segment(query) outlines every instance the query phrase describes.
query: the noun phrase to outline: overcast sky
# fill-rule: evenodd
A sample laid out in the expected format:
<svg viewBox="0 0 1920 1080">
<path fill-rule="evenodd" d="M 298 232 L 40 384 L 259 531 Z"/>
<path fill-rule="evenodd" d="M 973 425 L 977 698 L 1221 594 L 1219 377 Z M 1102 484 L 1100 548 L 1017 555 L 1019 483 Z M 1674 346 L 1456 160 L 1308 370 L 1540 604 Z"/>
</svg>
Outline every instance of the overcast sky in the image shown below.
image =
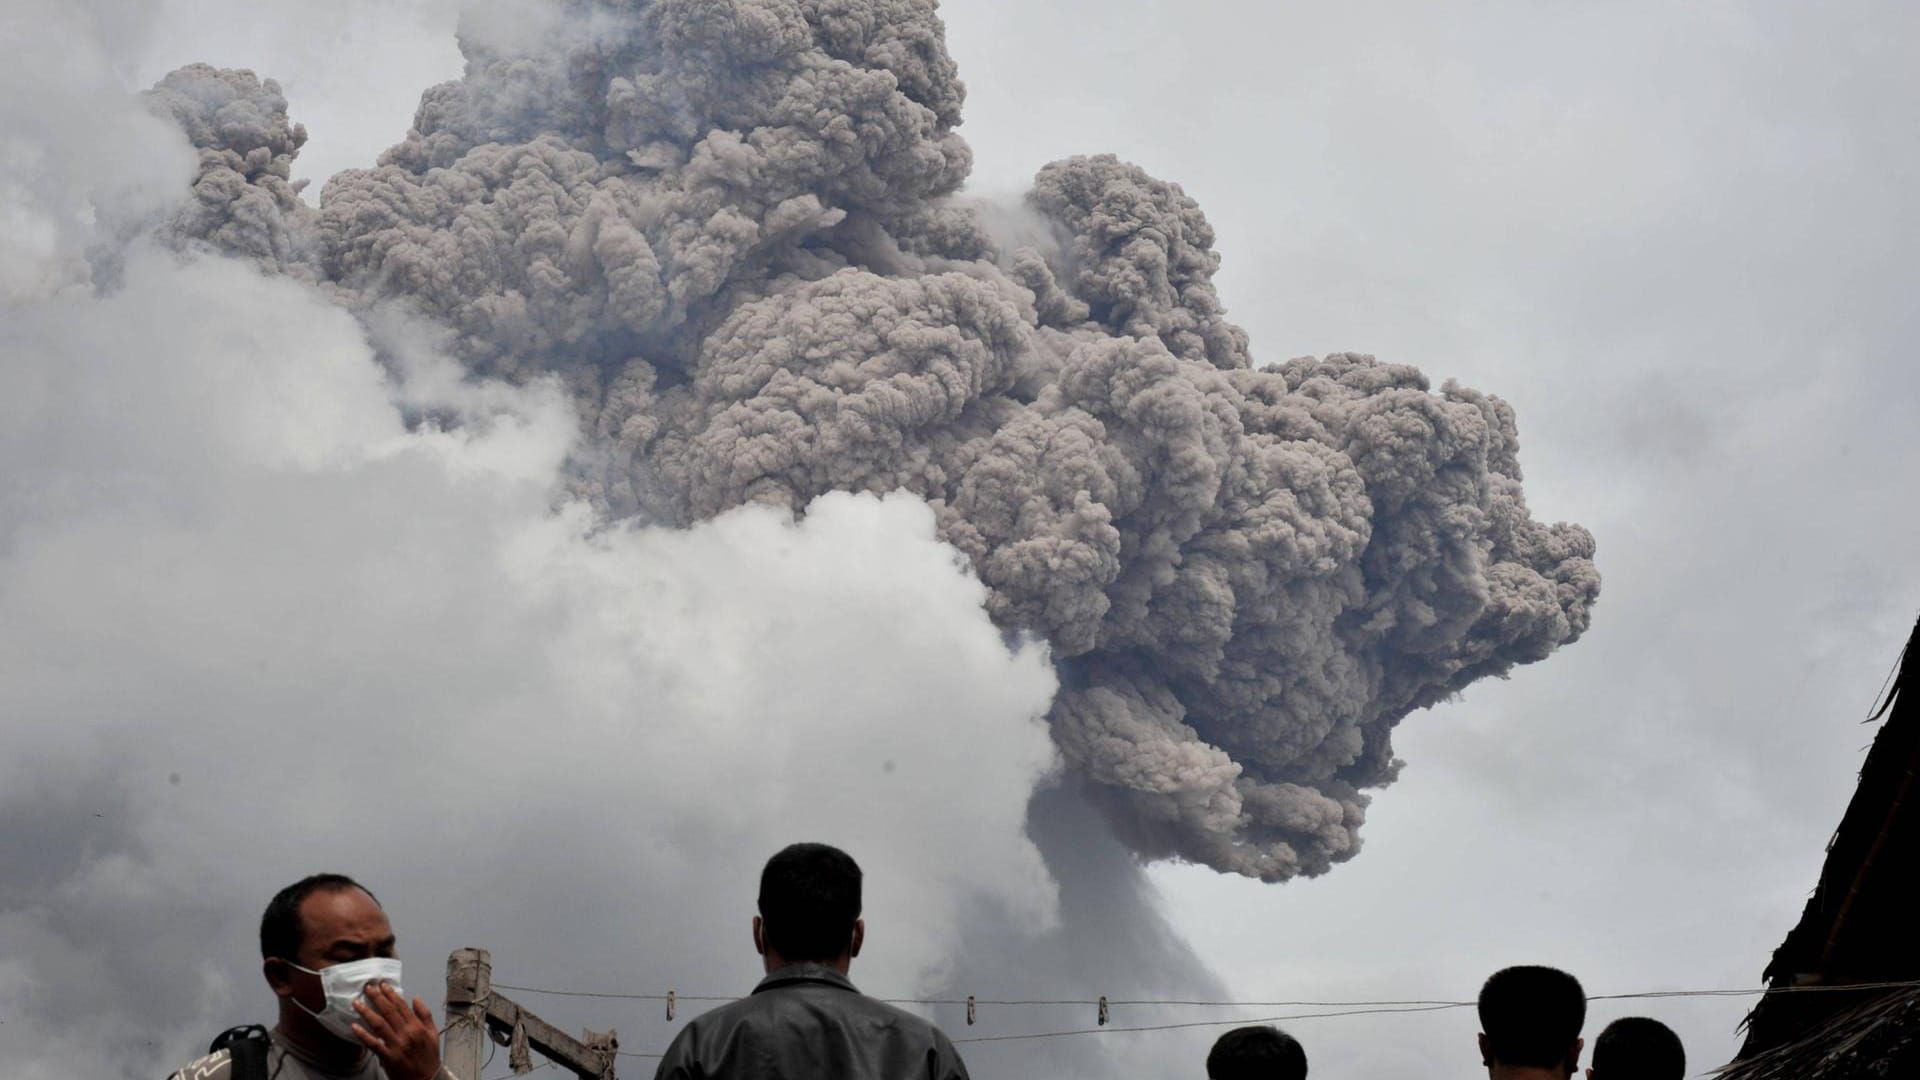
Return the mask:
<svg viewBox="0 0 1920 1080">
<path fill-rule="evenodd" d="M 1915 259 L 1920 17 L 1908 5 L 1302 5 L 969 0 L 942 9 L 963 79 L 976 191 L 1019 192 L 1053 158 L 1111 151 L 1185 187 L 1216 227 L 1222 298 L 1261 362 L 1351 349 L 1503 396 L 1517 411 L 1533 513 L 1591 528 L 1605 585 L 1591 632 L 1558 655 L 1404 722 L 1395 739 L 1407 768 L 1372 804 L 1361 855 L 1324 878 L 1274 886 L 1177 865 L 1151 871 L 1163 913 L 1237 1000 L 1470 999 L 1492 969 L 1520 961 L 1564 965 L 1595 994 L 1751 986 L 1805 901 L 1873 730 L 1859 725 L 1920 609 Z M 212 266 L 183 277 L 135 260 L 115 301 L 10 308 L 16 330 L 77 348 L 1 355 L 0 461 L 37 480 L 0 486 L 0 717 L 9 745 L 0 810 L 11 856 L 0 878 L 0 1004 L 0 1048 L 50 1077 L 63 1060 L 119 1069 L 138 1052 L 84 1028 L 103 980 L 120 988 L 108 1015 L 181 1017 L 146 1076 L 226 1025 L 265 1013 L 264 990 L 244 985 L 247 912 L 316 859 L 367 877 L 394 909 L 413 989 L 438 1005 L 439 954 L 458 944 L 512 941 L 526 982 L 639 992 L 732 993 L 750 984 L 748 875 L 792 822 L 836 821 L 817 791 L 781 787 L 789 747 L 725 718 L 782 711 L 826 725 L 820 772 L 863 754 L 850 789 L 906 808 L 847 841 L 870 867 L 875 928 L 861 983 L 893 994 L 950 953 L 971 902 L 1044 926 L 1052 889 L 1008 810 L 1050 765 L 1032 716 L 1052 687 L 1036 653 L 1008 656 L 913 504 L 846 499 L 812 515 L 771 565 L 751 554 L 778 523 L 744 513 L 690 536 L 590 540 L 541 514 L 565 425 L 537 393 L 475 402 L 423 369 L 407 393 L 485 421 L 464 439 L 405 431 L 347 317 L 305 294 Z M 399 140 L 422 87 L 460 74 L 453 3 L 159 2 L 129 13 L 105 1 L 57 27 L 72 36 L 43 116 L 8 83 L 5 169 L 57 122 L 87 124 L 85 60 L 130 91 L 196 59 L 275 76 L 312 137 L 295 171 L 318 182 Z M 1470 1011 L 1290 1021 L 1320 1077 L 1476 1076 Z M 354 761 L 399 701 L 417 716 L 390 762 L 368 761 L 386 805 L 333 805 L 291 749 L 261 751 L 254 715 L 209 721 L 237 692 L 310 734 L 298 753 Z M 1681 1030 L 1696 1071 L 1728 1059 L 1745 999 L 1596 1003 L 1587 1034 L 1617 1014 L 1655 1014 Z M 631 759 L 702 761 L 729 780 L 725 811 L 709 814 L 697 766 L 640 775 L 603 754 L 542 748 L 539 710 L 560 702 Z M 687 938 L 737 936 L 724 948 L 660 941 L 640 965 L 601 946 L 627 904 L 684 906 Z M 280 802 L 326 847 L 286 853 L 264 834 L 236 851 L 197 844 L 258 800 Z M 1073 1036 L 1198 1067 L 1213 1030 Z M 835 696 L 854 684 L 896 715 L 931 686 L 942 706 L 897 729 L 843 719 Z M 624 863 L 602 898 L 556 898 L 541 886 L 574 858 Z M 435 821 L 410 818 L 408 761 L 489 777 L 476 791 L 436 777 Z M 116 175 L 157 168 L 136 136 L 101 132 L 102 153 L 71 166 Z M 9 67 L 46 48 L 38 4 L 4 0 Z M 668 1033 L 626 1009 L 553 1005 L 569 1023 L 617 1023 L 637 1051 Z M 909 603 L 945 613 L 919 642 L 861 638 Z M 701 737 L 626 725 L 632 701 L 703 724 Z M 261 362 L 143 368 L 128 356 L 226 356 L 240 340 Z M 978 1075 L 1018 1075 L 1025 1043 L 968 1052 Z M 1218 1010 L 1116 1009 L 1116 1026 L 1215 1018 Z M 1025 1029 L 1090 1026 L 1090 1008 L 1020 1018 Z M 1014 750 L 970 755 L 961 718 Z M 825 611 L 837 618 L 832 656 L 806 648 Z M 743 574 L 772 605 L 727 607 Z M 533 627 L 555 644 L 533 659 L 510 644 Z M 792 670 L 748 676 L 761 655 L 786 656 Z M 713 615 L 686 641 L 673 611 Z M 469 545 L 513 558 L 449 565 Z M 188 611 L 202 635 L 168 641 Z M 226 466 L 236 446 L 269 465 Z M 686 865 L 689 843 L 726 852 Z"/>
</svg>

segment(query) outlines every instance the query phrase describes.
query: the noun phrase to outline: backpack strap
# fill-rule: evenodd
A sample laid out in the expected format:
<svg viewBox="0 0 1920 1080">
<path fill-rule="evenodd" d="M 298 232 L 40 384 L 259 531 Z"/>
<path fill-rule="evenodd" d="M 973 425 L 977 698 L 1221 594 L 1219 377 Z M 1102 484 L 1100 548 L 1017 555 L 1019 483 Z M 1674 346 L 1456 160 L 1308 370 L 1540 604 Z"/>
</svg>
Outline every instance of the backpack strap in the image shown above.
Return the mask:
<svg viewBox="0 0 1920 1080">
<path fill-rule="evenodd" d="M 269 1038 L 267 1030 L 263 1026 L 255 1024 L 231 1028 L 217 1036 L 210 1045 L 209 1051 L 229 1050 L 231 1065 L 230 1080 L 267 1080 Z"/>
</svg>

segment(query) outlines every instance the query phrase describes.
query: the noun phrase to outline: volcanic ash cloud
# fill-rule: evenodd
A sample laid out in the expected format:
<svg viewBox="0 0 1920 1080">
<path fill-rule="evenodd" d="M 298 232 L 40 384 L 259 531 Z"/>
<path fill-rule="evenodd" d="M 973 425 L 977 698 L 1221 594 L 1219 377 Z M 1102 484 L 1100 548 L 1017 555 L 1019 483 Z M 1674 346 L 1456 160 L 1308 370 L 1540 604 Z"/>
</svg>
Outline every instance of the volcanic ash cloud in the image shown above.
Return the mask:
<svg viewBox="0 0 1920 1080">
<path fill-rule="evenodd" d="M 466 77 L 425 91 L 413 129 L 372 168 L 335 175 L 310 210 L 290 191 L 286 167 L 303 138 L 273 83 L 203 67 L 182 69 L 152 92 L 202 151 L 194 206 L 172 222 L 175 243 L 214 246 L 315 281 L 357 310 L 399 301 L 445 325 L 472 371 L 516 379 L 558 374 L 587 423 L 573 483 L 606 511 L 689 525 L 750 502 L 801 510 L 826 491 L 915 492 L 935 508 L 939 536 L 965 554 L 989 591 L 987 610 L 1003 629 L 1045 635 L 1063 677 L 1049 720 L 1063 757 L 1134 849 L 1270 880 L 1320 873 L 1356 852 L 1368 794 L 1396 775 L 1391 730 L 1408 713 L 1551 652 L 1586 630 L 1599 583 L 1587 530 L 1533 520 L 1523 499 L 1514 414 L 1502 400 L 1353 353 L 1258 367 L 1214 290 L 1214 232 L 1183 190 L 1111 157 L 1078 157 L 1045 166 L 1025 199 L 1046 242 L 1001 245 L 959 194 L 971 161 L 958 127 L 964 95 L 933 4 L 919 0 L 639 0 L 473 11 L 463 27 Z"/>
</svg>

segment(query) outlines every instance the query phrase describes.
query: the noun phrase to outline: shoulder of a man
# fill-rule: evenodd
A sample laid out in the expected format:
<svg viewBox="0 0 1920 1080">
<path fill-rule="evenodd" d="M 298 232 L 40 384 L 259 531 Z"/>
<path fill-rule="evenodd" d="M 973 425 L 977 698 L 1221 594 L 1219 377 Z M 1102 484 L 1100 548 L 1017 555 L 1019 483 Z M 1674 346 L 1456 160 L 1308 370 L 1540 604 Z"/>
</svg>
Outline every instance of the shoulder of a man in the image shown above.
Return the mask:
<svg viewBox="0 0 1920 1080">
<path fill-rule="evenodd" d="M 951 1039 L 940 1027 L 924 1017 L 874 999 L 868 999 L 875 1007 L 886 1010 L 897 1018 L 896 1022 L 902 1030 L 917 1032 L 916 1037 L 925 1039 L 932 1047 L 938 1059 L 940 1080 L 952 1077 L 966 1080 L 967 1074 L 958 1052 Z"/>
<path fill-rule="evenodd" d="M 169 1076 L 167 1080 L 230 1080 L 232 1067 L 230 1050 L 222 1049 L 197 1059 Z"/>
<path fill-rule="evenodd" d="M 671 1041 L 656 1065 L 655 1080 L 696 1080 L 705 1076 L 706 1066 L 703 1060 L 703 1045 L 709 1031 L 726 1026 L 726 1017 L 718 1015 L 728 1008 L 724 1006 L 699 1015 L 688 1022 Z"/>
<path fill-rule="evenodd" d="M 968 1080 L 968 1074 L 956 1047 L 944 1031 L 931 1021 L 919 1015 L 872 997 L 857 993 L 849 996 L 857 1003 L 851 1006 L 870 1015 L 880 1014 L 889 1017 L 895 1028 L 904 1033 L 912 1033 L 909 1037 L 915 1041 L 924 1040 L 933 1050 L 935 1070 L 934 1080 Z"/>
<path fill-rule="evenodd" d="M 929 1024 L 931 1029 L 937 1057 L 938 1080 L 971 1080 L 960 1054 L 950 1038 L 937 1026 Z"/>
</svg>

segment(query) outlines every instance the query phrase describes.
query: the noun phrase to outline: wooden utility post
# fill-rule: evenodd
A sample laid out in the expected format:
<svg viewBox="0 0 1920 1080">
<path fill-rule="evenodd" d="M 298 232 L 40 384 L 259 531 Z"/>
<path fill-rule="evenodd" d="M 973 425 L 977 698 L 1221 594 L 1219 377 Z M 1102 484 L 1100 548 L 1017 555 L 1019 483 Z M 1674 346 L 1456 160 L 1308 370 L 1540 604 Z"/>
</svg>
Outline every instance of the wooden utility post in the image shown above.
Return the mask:
<svg viewBox="0 0 1920 1080">
<path fill-rule="evenodd" d="M 486 950 L 463 948 L 451 953 L 448 960 L 442 1059 L 448 1069 L 460 1080 L 481 1080 L 485 1031 L 485 1003 L 491 994 L 490 973 L 490 955 Z"/>
<path fill-rule="evenodd" d="M 500 1045 L 509 1046 L 516 1074 L 525 1071 L 525 1050 L 530 1047 L 584 1080 L 616 1080 L 617 1034 L 583 1031 L 584 1041 L 574 1039 L 492 988 L 490 954 L 486 949 L 464 948 L 455 950 L 448 959 L 445 1011 L 447 1025 L 441 1054 L 449 1070 L 462 1080 L 480 1080 L 485 1038 L 490 1033 Z"/>
</svg>

